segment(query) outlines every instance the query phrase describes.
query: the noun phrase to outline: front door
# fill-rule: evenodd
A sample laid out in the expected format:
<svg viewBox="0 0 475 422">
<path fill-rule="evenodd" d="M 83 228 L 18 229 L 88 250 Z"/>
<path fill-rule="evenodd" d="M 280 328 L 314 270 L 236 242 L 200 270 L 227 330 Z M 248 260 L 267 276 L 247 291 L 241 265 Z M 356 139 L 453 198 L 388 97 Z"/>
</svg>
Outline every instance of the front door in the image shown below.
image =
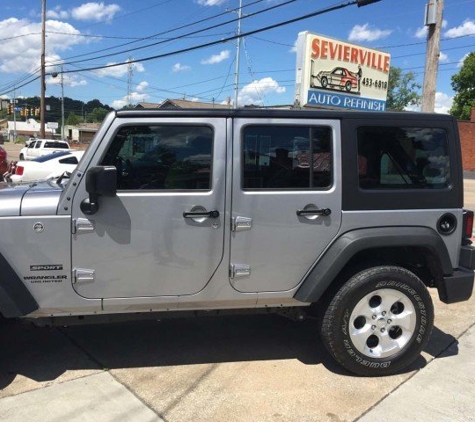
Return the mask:
<svg viewBox="0 0 475 422">
<path fill-rule="evenodd" d="M 233 183 L 232 206 L 233 228 L 231 247 L 231 282 L 234 288 L 241 292 L 272 292 L 289 290 L 297 286 L 311 266 L 336 235 L 339 229 L 341 220 L 341 200 L 340 165 L 336 157 L 340 157 L 340 126 L 337 120 L 296 120 L 290 119 L 285 121 L 237 119 L 234 124 L 233 159 Z"/>
<path fill-rule="evenodd" d="M 202 119 L 168 119 L 157 119 L 129 119 L 126 124 L 117 124 L 109 130 L 111 142 L 97 150 L 90 165 L 116 166 L 118 173 L 118 189 L 116 197 L 99 197 L 99 211 L 89 217 L 80 211 L 80 204 L 87 196 L 84 187 L 84 177 L 73 200 L 73 218 L 77 223 L 72 242 L 72 261 L 76 276 L 74 288 L 79 295 L 88 298 L 120 298 L 186 295 L 197 293 L 207 284 L 223 257 L 225 173 L 224 169 L 226 132 L 224 119 Z"/>
</svg>

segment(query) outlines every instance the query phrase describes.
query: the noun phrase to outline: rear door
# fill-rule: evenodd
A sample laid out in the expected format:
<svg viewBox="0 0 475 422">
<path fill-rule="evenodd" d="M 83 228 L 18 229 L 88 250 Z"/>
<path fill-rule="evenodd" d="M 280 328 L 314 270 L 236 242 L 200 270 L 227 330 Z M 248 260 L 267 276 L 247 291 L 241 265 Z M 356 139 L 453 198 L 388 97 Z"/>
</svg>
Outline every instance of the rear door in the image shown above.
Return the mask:
<svg viewBox="0 0 475 422">
<path fill-rule="evenodd" d="M 233 229 L 231 244 L 231 283 L 236 290 L 243 292 L 270 292 L 290 290 L 298 284 L 315 261 L 337 234 L 341 221 L 341 172 L 339 160 L 340 154 L 340 122 L 335 120 L 288 120 L 236 119 L 234 124 L 232 213 Z"/>
</svg>

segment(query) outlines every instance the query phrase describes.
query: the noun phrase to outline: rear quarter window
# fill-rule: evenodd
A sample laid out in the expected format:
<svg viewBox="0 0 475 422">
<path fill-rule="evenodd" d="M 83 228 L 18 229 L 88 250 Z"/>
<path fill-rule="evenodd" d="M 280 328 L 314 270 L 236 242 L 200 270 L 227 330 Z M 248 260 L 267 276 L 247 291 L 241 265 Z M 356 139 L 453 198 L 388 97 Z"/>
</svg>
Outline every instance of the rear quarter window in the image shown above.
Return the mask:
<svg viewBox="0 0 475 422">
<path fill-rule="evenodd" d="M 365 126 L 357 129 L 359 187 L 364 190 L 380 189 L 389 190 L 428 189 L 445 189 L 450 187 L 451 182 L 449 148 L 447 132 L 443 129 L 437 128 L 397 127 L 375 127 Z"/>
</svg>

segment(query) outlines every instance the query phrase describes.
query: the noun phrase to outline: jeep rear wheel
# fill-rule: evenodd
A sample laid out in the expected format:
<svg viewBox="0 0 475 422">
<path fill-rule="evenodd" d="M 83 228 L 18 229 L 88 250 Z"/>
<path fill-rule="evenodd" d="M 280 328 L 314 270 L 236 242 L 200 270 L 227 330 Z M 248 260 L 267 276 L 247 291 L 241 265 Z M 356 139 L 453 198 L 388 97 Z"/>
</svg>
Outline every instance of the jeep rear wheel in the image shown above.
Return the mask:
<svg viewBox="0 0 475 422">
<path fill-rule="evenodd" d="M 418 357 L 429 338 L 433 326 L 434 312 L 431 298 L 424 284 L 415 274 L 401 267 L 391 266 L 378 266 L 361 271 L 349 279 L 340 289 L 333 298 L 325 312 L 321 329 L 323 341 L 330 354 L 344 367 L 355 374 L 366 376 L 378 376 L 392 374 L 408 366 Z"/>
</svg>

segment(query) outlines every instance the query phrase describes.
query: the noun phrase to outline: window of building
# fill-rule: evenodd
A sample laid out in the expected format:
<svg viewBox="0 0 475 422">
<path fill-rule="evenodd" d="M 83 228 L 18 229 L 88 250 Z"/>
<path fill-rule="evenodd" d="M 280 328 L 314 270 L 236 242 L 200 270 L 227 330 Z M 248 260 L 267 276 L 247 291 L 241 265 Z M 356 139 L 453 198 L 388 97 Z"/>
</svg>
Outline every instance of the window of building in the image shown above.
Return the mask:
<svg viewBox="0 0 475 422">
<path fill-rule="evenodd" d="M 243 128 L 242 152 L 243 172 L 242 189 L 317 189 L 328 188 L 332 182 L 332 131 L 330 127 L 316 126 L 250 125 Z"/>
<path fill-rule="evenodd" d="M 450 187 L 450 166 L 447 135 L 444 129 L 430 128 L 372 127 L 360 127 L 357 132 L 358 142 L 358 156 L 359 184 L 362 189 L 441 189 Z"/>
<path fill-rule="evenodd" d="M 156 125 L 152 126 L 124 126 L 118 131 L 102 161 L 102 165 L 114 165 L 118 171 L 118 190 L 150 189 L 155 190 L 171 189 L 180 190 L 211 190 L 212 151 L 213 147 L 213 129 L 207 126 L 169 125 Z"/>
</svg>

